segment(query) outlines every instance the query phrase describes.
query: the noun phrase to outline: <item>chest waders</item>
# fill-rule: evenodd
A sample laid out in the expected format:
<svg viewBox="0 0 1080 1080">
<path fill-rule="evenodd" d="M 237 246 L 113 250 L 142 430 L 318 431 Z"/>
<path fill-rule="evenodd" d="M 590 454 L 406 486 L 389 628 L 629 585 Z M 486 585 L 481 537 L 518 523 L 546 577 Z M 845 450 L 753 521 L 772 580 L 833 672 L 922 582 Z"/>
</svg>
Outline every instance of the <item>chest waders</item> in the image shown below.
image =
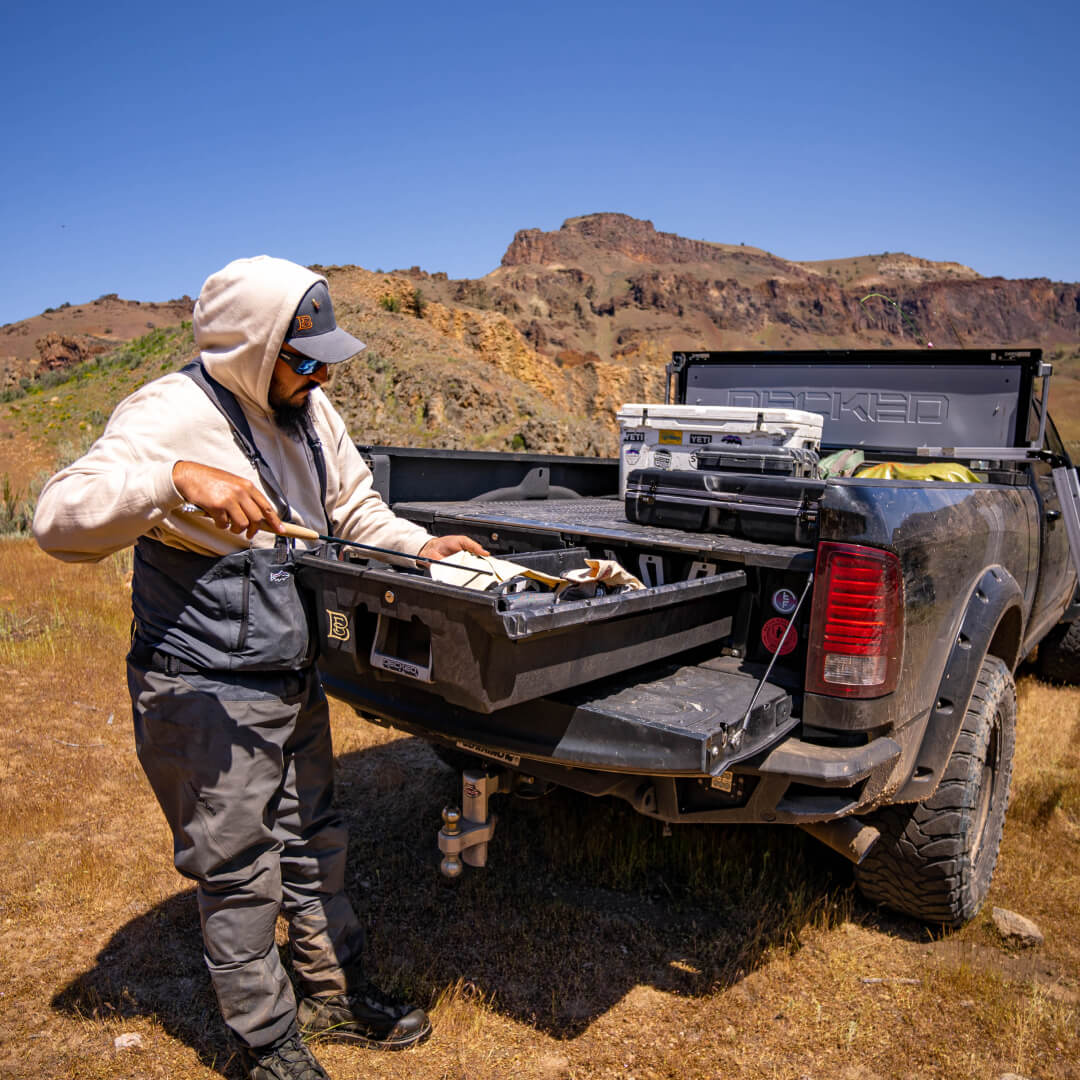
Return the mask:
<svg viewBox="0 0 1080 1080">
<path fill-rule="evenodd" d="M 251 549 L 218 558 L 185 552 L 145 537 L 136 544 L 132 590 L 134 627 L 128 670 L 138 757 L 173 832 L 175 868 L 196 882 L 206 960 L 225 1022 L 244 1045 L 257 1048 L 278 1040 L 295 1020 L 295 997 L 273 941 L 278 912 L 288 917 L 294 968 L 308 994 L 333 994 L 346 990 L 346 967 L 359 963 L 363 930 L 343 890 L 347 833 L 332 805 L 333 756 L 326 699 L 314 667 L 312 620 L 296 584 L 293 551 L 282 538 L 273 549 Z M 194 363 L 181 370 L 201 387 L 228 421 L 238 446 L 254 467 L 283 521 L 290 508 L 234 396 Z M 321 447 L 309 423 L 304 428 L 325 507 L 326 471 Z"/>
<path fill-rule="evenodd" d="M 296 584 L 296 566 L 292 549 L 283 537 L 271 548 L 253 548 L 220 557 L 198 555 L 142 536 L 135 546 L 133 577 L 134 644 L 136 655 L 157 656 L 175 672 L 181 670 L 247 672 L 293 670 L 309 666 L 314 658 L 314 637 L 310 631 L 312 620 Z M 247 419 L 234 395 L 215 381 L 197 361 L 180 369 L 201 388 L 227 421 L 240 450 L 255 469 L 281 520 L 288 520 L 290 508 L 276 477 L 255 443 Z M 304 419 L 303 430 L 318 478 L 327 531 L 333 531 L 325 509 L 327 477 L 322 448 L 309 420 Z"/>
</svg>

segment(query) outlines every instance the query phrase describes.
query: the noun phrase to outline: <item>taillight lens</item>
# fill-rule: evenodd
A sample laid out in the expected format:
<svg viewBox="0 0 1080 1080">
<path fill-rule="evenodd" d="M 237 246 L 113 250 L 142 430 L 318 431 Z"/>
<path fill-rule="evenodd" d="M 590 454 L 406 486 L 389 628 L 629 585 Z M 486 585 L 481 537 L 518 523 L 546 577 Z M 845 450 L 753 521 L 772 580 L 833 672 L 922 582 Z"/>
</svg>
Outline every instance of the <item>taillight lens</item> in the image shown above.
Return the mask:
<svg viewBox="0 0 1080 1080">
<path fill-rule="evenodd" d="M 903 593 L 899 559 L 891 553 L 863 546 L 821 542 L 818 548 L 808 644 L 805 690 L 813 693 L 853 698 L 874 698 L 894 691 L 899 674 L 903 634 Z"/>
</svg>

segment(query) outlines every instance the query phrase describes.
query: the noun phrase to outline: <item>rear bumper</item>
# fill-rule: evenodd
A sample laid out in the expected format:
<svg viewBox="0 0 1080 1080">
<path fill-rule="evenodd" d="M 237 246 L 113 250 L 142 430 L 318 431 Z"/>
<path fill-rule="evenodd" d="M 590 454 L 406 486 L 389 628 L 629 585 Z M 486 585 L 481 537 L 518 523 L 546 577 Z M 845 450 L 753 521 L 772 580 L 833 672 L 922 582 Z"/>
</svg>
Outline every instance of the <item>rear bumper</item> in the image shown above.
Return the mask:
<svg viewBox="0 0 1080 1080">
<path fill-rule="evenodd" d="M 898 739 L 879 737 L 857 746 L 828 746 L 800 739 L 789 693 L 768 681 L 761 686 L 742 739 L 732 739 L 753 699 L 757 677 L 728 670 L 728 663 L 707 661 L 697 665 L 657 666 L 626 681 L 612 680 L 483 715 L 451 705 L 431 694 L 380 679 L 342 681 L 329 671 L 324 674 L 327 691 L 353 705 L 363 715 L 375 717 L 423 738 L 489 761 L 493 768 L 508 768 L 592 795 L 612 795 L 628 801 L 642 814 L 673 822 L 754 823 L 803 823 L 831 821 L 874 807 L 903 758 Z"/>
<path fill-rule="evenodd" d="M 755 767 L 759 780 L 745 809 L 752 815 L 748 820 L 798 824 L 804 822 L 831 820 L 854 813 L 875 803 L 901 759 L 902 747 L 893 738 L 881 737 L 857 747 L 830 747 L 804 741 L 792 735 L 771 749 Z"/>
<path fill-rule="evenodd" d="M 873 809 L 901 757 L 901 747 L 892 739 L 882 738 L 860 747 L 837 749 L 810 744 L 788 735 L 758 760 L 751 759 L 713 776 L 630 775 L 569 767 L 550 760 L 527 758 L 460 739 L 450 745 L 489 760 L 493 768 L 508 767 L 531 776 L 595 796 L 611 795 L 629 802 L 639 813 L 672 823 L 756 824 L 807 824 L 833 821 Z"/>
</svg>

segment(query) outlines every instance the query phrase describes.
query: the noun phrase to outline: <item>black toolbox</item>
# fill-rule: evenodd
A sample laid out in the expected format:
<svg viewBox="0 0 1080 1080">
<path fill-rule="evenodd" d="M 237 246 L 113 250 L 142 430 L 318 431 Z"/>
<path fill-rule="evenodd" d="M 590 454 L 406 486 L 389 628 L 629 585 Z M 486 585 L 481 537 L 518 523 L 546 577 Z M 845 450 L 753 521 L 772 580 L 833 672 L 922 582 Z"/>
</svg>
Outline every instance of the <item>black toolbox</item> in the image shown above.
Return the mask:
<svg viewBox="0 0 1080 1080">
<path fill-rule="evenodd" d="M 751 540 L 775 543 L 811 544 L 817 539 L 817 505 L 826 487 L 826 481 L 803 477 L 741 474 L 711 471 L 646 469 L 630 471 L 627 480 L 624 511 L 630 521 L 644 525 L 726 534 Z"/>
<path fill-rule="evenodd" d="M 733 472 L 816 478 L 819 458 L 814 449 L 775 446 L 757 447 L 736 445 L 726 446 L 721 445 L 693 454 L 696 469 L 707 471 Z"/>
<path fill-rule="evenodd" d="M 320 665 L 327 674 L 352 681 L 360 677 L 420 685 L 452 703 L 485 714 L 643 665 L 729 636 L 738 600 L 746 582 L 745 570 L 737 569 L 679 582 L 576 600 L 558 600 L 554 594 L 530 591 L 505 594 L 471 590 L 438 582 L 426 575 L 352 557 L 350 549 L 330 544 L 300 556 L 299 580 L 316 610 L 321 648 Z M 553 575 L 582 566 L 588 550 L 578 547 L 509 555 L 513 560 Z"/>
</svg>

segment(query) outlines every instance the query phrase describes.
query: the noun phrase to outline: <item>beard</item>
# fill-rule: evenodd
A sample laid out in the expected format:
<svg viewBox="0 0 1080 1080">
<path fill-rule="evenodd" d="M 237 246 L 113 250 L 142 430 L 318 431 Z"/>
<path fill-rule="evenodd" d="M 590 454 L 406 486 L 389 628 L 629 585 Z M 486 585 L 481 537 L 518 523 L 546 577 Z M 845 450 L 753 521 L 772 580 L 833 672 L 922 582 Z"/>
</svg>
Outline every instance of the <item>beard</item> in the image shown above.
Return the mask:
<svg viewBox="0 0 1080 1080">
<path fill-rule="evenodd" d="M 276 424 L 291 437 L 298 438 L 302 436 L 305 418 L 310 415 L 310 394 L 320 387 L 319 382 L 313 380 L 298 388 L 294 385 L 290 388 L 275 376 L 271 381 L 268 391 L 268 401 Z M 295 404 L 296 399 L 301 403 Z"/>
<path fill-rule="evenodd" d="M 273 416 L 276 424 L 291 437 L 298 438 L 304 434 L 305 419 L 310 415 L 310 397 L 305 397 L 301 405 L 292 405 L 283 402 L 279 403 L 271 402 L 273 409 Z"/>
</svg>

